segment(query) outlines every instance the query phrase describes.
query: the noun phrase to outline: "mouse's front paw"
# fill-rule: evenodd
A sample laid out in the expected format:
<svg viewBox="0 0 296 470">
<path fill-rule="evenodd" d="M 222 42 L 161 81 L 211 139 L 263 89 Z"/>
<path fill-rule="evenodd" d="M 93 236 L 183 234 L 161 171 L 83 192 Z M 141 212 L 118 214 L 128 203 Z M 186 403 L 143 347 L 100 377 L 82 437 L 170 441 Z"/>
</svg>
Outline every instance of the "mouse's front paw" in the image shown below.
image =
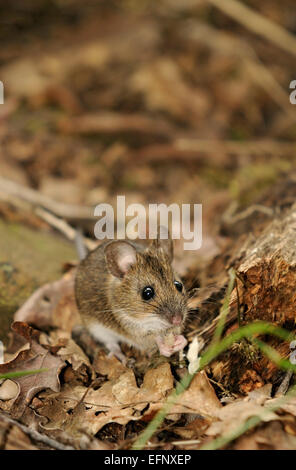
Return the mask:
<svg viewBox="0 0 296 470">
<path fill-rule="evenodd" d="M 158 346 L 160 354 L 161 354 L 166 357 L 169 357 L 174 353 L 181 350 L 186 346 L 187 342 L 187 341 L 183 335 L 177 335 L 172 338 L 174 339 L 169 338 L 169 340 L 165 337 L 163 338 L 159 337 L 155 340 Z"/>
<path fill-rule="evenodd" d="M 183 348 L 187 345 L 187 341 L 186 338 L 182 335 L 178 335 L 175 337 L 174 348 L 174 352 L 176 352 L 185 349 Z"/>
<path fill-rule="evenodd" d="M 109 351 L 108 357 L 110 357 L 114 356 L 124 365 L 128 364 L 127 363 L 127 359 L 123 353 L 122 352 L 118 344 L 108 344 L 107 347 Z"/>
</svg>

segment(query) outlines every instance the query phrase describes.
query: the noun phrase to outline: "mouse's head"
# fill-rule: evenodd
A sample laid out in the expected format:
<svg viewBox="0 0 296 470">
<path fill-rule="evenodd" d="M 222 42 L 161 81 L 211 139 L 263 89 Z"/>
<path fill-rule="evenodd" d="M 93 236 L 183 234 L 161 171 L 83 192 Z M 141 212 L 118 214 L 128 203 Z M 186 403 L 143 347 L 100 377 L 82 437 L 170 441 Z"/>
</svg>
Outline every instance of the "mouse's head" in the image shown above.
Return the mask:
<svg viewBox="0 0 296 470">
<path fill-rule="evenodd" d="M 164 332 L 171 329 L 177 332 L 181 331 L 187 315 L 187 296 L 185 288 L 181 281 L 172 268 L 173 250 L 173 243 L 169 235 L 167 239 L 161 239 L 159 234 L 157 239 L 153 240 L 150 246 L 144 251 L 138 252 L 131 242 L 125 241 L 113 241 L 105 247 L 105 254 L 107 266 L 112 278 L 112 298 L 119 321 L 127 328 L 138 326 L 142 331 L 154 333 Z"/>
</svg>

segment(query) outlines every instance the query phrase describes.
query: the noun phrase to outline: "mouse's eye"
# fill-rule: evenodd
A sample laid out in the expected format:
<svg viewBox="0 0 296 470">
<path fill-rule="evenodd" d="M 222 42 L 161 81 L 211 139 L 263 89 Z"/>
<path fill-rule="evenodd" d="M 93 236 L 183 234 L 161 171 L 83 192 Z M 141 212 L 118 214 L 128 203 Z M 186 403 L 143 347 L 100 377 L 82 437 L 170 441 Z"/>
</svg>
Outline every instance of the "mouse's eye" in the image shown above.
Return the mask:
<svg viewBox="0 0 296 470">
<path fill-rule="evenodd" d="M 183 288 L 183 287 L 182 283 L 178 281 L 174 281 L 174 284 L 176 288 L 179 292 L 182 292 Z"/>
<path fill-rule="evenodd" d="M 155 293 L 154 288 L 150 286 L 146 286 L 142 291 L 142 296 L 143 300 L 147 301 L 154 297 Z"/>
</svg>

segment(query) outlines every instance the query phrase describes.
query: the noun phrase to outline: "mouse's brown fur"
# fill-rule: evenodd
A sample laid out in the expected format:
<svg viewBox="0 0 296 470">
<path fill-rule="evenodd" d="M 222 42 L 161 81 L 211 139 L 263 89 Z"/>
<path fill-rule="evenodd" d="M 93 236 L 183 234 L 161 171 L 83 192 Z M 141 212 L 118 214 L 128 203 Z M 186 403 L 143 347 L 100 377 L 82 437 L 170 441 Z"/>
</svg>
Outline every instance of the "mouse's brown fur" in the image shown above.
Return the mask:
<svg viewBox="0 0 296 470">
<path fill-rule="evenodd" d="M 117 334 L 123 339 L 143 350 L 153 350 L 156 346 L 156 337 L 163 336 L 171 332 L 176 335 L 180 334 L 187 315 L 187 296 L 184 286 L 181 293 L 177 290 L 174 281 L 179 279 L 171 267 L 172 255 L 172 241 L 156 239 L 148 247 L 133 241 L 109 241 L 102 244 L 88 255 L 80 264 L 77 271 L 75 286 L 77 304 L 83 320 L 86 326 L 100 325 Z M 146 302 L 142 297 L 142 291 L 147 286 L 152 286 L 155 292 L 155 297 Z M 181 317 L 181 323 L 177 325 L 172 324 L 177 317 Z M 106 340 L 106 344 L 110 347 L 110 341 Z M 104 336 L 98 339 L 104 341 Z"/>
</svg>

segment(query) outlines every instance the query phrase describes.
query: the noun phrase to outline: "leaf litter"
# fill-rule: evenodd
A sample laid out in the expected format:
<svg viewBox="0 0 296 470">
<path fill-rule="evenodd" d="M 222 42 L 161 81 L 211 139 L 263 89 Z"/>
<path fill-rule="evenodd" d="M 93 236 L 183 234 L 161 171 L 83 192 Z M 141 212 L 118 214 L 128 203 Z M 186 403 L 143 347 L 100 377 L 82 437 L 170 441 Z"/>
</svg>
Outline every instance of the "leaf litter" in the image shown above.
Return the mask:
<svg viewBox="0 0 296 470">
<path fill-rule="evenodd" d="M 18 43 L 22 54 L 17 58 L 14 43 L 1 51 L 1 74 L 10 86 L 5 104 L 1 110 L 1 176 L 37 189 L 49 198 L 81 204 L 92 204 L 107 200 L 112 203 L 114 190 L 126 192 L 131 201 L 147 203 L 151 200 L 196 202 L 198 196 L 205 207 L 204 218 L 205 234 L 203 248 L 194 260 L 176 244 L 177 267 L 195 287 L 212 284 L 208 292 L 191 298 L 192 312 L 200 311 L 188 334 L 189 339 L 200 331 L 200 324 L 205 318 L 209 334 L 204 336 L 206 343 L 214 330 L 211 325 L 225 286 L 225 267 L 234 254 L 238 236 L 251 230 L 244 222 L 231 224 L 225 213 L 220 224 L 216 223 L 235 194 L 237 204 L 247 204 L 269 184 L 273 186 L 276 176 L 289 173 L 294 134 L 285 107 L 288 100 L 258 80 L 254 51 L 264 58 L 264 62 L 279 83 L 288 84 L 290 76 L 290 58 L 282 54 L 278 63 L 272 45 L 262 44 L 242 30 L 237 34 L 227 31 L 227 20 L 205 2 L 163 0 L 151 8 L 151 14 L 147 17 L 135 14 L 132 7 L 123 6 L 118 19 L 111 6 L 107 23 L 103 14 L 78 16 L 79 34 L 58 30 L 66 45 L 62 47 L 53 37 L 37 60 L 31 49 L 33 41 Z M 40 441 L 29 432 L 37 431 L 57 442 L 77 448 L 129 448 L 134 440 L 153 418 L 186 370 L 186 360 L 147 358 L 124 346 L 128 367 L 111 357 L 80 328 L 73 292 L 74 271 L 69 271 L 60 280 L 40 287 L 15 314 L 10 345 L 5 353 L 5 363 L 0 365 L 0 373 L 46 368 L 41 374 L 4 380 L 0 385 L 0 448 L 40 448 Z M 196 448 L 245 423 L 254 416 L 262 416 L 263 424 L 230 444 L 234 448 L 295 448 L 295 398 L 291 397 L 276 410 L 265 410 L 272 400 L 271 382 L 267 386 L 253 367 L 246 370 L 242 391 L 246 396 L 230 392 L 225 386 L 228 370 L 217 360 L 213 367 L 197 374 L 186 391 L 181 395 L 151 442 L 156 447 Z M 1 201 L 0 212 L 6 218 L 44 229 L 47 225 L 30 212 L 16 209 Z M 273 4 L 273 14 L 283 24 L 287 23 L 290 1 L 286 0 L 280 7 Z M 266 149 L 243 139 L 250 137 L 267 138 Z M 190 372 L 198 366 L 197 353 L 193 350 Z M 295 191 L 288 195 L 285 184 L 284 201 L 295 198 Z M 71 3 L 71 16 L 77 14 L 76 0 Z M 15 420 L 8 430 L 4 416 Z M 193 443 L 174 444 L 181 438 Z M 284 162 L 280 165 L 274 160 L 274 154 Z M 42 39 L 38 36 L 38 50 L 42 49 Z M 254 177 L 254 162 L 260 164 Z M 202 252 L 213 260 L 205 261 Z M 206 25 L 200 18 L 210 18 Z M 48 441 L 51 449 L 55 442 Z"/>
<path fill-rule="evenodd" d="M 106 426 L 115 423 L 124 427 L 134 422 L 148 423 L 162 407 L 167 397 L 175 386 L 176 380 L 173 374 L 173 365 L 165 360 L 156 359 L 156 365 L 151 366 L 150 360 L 142 358 L 143 369 L 127 367 L 114 357 L 108 357 L 103 349 L 96 344 L 91 356 L 87 356 L 81 347 L 69 335 L 69 331 L 59 328 L 64 324 L 61 318 L 56 326 L 57 297 L 65 308 L 59 310 L 61 315 L 69 316 L 67 301 L 69 294 L 63 278 L 46 287 L 47 296 L 52 288 L 55 294 L 53 301 L 47 305 L 47 331 L 36 330 L 23 321 L 15 321 L 12 326 L 11 348 L 7 348 L 7 356 L 11 359 L 0 366 L 0 372 L 44 368 L 48 370 L 40 374 L 14 379 L 10 381 L 18 386 L 17 395 L 8 400 L 0 400 L 0 408 L 21 422 L 27 407 L 34 416 L 33 425 L 48 436 L 53 436 L 62 431 L 66 434 L 74 446 L 86 435 L 90 439 L 96 438 Z M 172 409 L 167 418 L 168 422 L 177 423 L 185 416 L 205 416 L 209 423 L 214 418 L 221 405 L 204 371 L 194 377 L 191 385 Z M 44 317 L 42 309 L 38 310 L 41 296 L 33 294 L 32 298 L 14 316 L 26 320 L 34 318 L 34 323 L 38 324 L 38 311 L 43 322 Z M 131 437 L 126 440 L 126 446 L 130 445 L 130 439 L 137 434 L 131 431 Z M 18 351 L 14 349 L 16 344 L 21 345 Z"/>
<path fill-rule="evenodd" d="M 105 431 L 110 425 L 119 425 L 123 429 L 129 427 L 128 435 L 123 434 L 116 445 L 129 447 L 138 430 L 132 424 L 138 422 L 142 428 L 155 416 L 176 384 L 174 373 L 182 371 L 166 360 L 153 366 L 145 358 L 146 368 L 140 374 L 137 367 L 133 368 L 124 365 L 114 357 L 108 357 L 104 349 L 97 346 L 92 358 L 88 357 L 80 346 L 69 336 L 69 332 L 56 327 L 47 332 L 37 330 L 26 323 L 15 320 L 12 326 L 13 345 L 22 340 L 20 350 L 8 354 L 10 360 L 0 366 L 0 373 L 45 367 L 47 371 L 37 375 L 18 378 L 4 382 L 0 388 L 0 406 L 2 410 L 21 422 L 26 410 L 33 414 L 34 418 L 30 425 L 49 437 L 64 434 L 74 447 L 81 448 L 86 445 L 90 448 L 103 436 L 106 440 Z M 189 387 L 178 399 L 169 412 L 166 422 L 175 436 L 193 440 L 198 437 L 201 442 L 230 432 L 253 416 L 262 416 L 262 421 L 267 424 L 276 421 L 284 421 L 283 417 L 274 411 L 266 411 L 265 404 L 271 400 L 271 384 L 253 391 L 245 398 L 237 398 L 223 406 L 205 371 L 196 374 Z M 295 400 L 291 399 L 280 407 L 282 413 L 296 415 Z M 59 298 L 70 298 L 63 279 L 53 284 L 55 291 L 60 287 Z M 33 294 L 32 312 L 25 308 L 28 317 L 35 311 L 40 299 Z M 14 384 L 12 396 L 5 396 L 4 384 Z M 52 302 L 50 310 L 52 326 L 55 326 L 55 315 L 56 303 Z M 198 349 L 197 343 L 193 341 L 191 349 L 192 360 L 196 357 Z M 67 307 L 64 314 L 68 316 Z"/>
</svg>

